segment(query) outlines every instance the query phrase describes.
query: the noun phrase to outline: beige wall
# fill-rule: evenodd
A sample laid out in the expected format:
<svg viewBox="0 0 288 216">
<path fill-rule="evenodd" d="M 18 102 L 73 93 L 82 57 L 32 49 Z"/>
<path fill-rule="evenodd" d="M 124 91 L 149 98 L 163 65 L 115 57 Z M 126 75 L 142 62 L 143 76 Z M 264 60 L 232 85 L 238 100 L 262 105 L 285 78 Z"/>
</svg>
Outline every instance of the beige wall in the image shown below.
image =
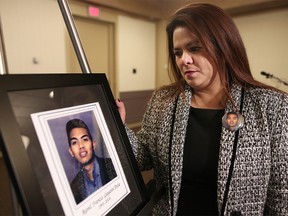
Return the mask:
<svg viewBox="0 0 288 216">
<path fill-rule="evenodd" d="M 117 35 L 119 46 L 118 50 L 119 76 L 119 91 L 121 92 L 130 91 L 149 90 L 155 88 L 155 78 L 156 54 L 155 56 L 156 48 L 156 27 L 155 23 L 123 16 L 119 16 L 118 19 L 118 37 Z M 133 69 L 135 69 L 137 73 L 133 73 Z"/>
<path fill-rule="evenodd" d="M 51 0 L 0 0 L 0 12 L 7 59 L 9 73 L 57 72 L 62 72 L 66 70 L 65 60 L 64 39 L 64 23 L 58 6 L 57 1 Z"/>
<path fill-rule="evenodd" d="M 67 72 L 66 57 L 66 45 L 65 36 L 67 32 L 58 4 L 56 0 L 25 0 L 25 4 L 20 0 L 0 0 L 0 11 L 5 45 L 8 64 L 8 69 L 9 73 L 28 73 Z M 156 50 L 156 25 L 154 22 L 124 15 L 120 12 L 114 11 L 110 9 L 100 8 L 100 16 L 95 19 L 115 24 L 115 51 L 112 58 L 115 59 L 115 72 L 116 94 L 121 91 L 133 91 L 154 89 L 156 80 L 155 76 L 156 60 L 155 54 Z M 88 17 L 88 6 L 80 2 L 68 1 L 73 15 Z M 135 67 L 137 73 L 132 73 Z"/>
<path fill-rule="evenodd" d="M 235 22 L 239 29 L 246 47 L 252 72 L 256 80 L 258 80 L 274 86 L 288 92 L 288 86 L 285 86 L 274 79 L 268 79 L 264 76 L 260 74 L 261 71 L 265 71 L 279 78 L 288 82 L 288 63 L 287 59 L 288 53 L 288 8 L 281 9 L 237 17 L 234 18 Z"/>
<path fill-rule="evenodd" d="M 170 83 L 170 80 L 168 76 L 167 63 L 167 58 L 168 60 L 167 53 L 167 49 L 166 32 L 165 30 L 167 23 L 166 21 L 158 21 L 157 24 L 157 46 L 156 57 L 157 61 L 156 79 L 156 87 L 163 86 L 161 85 L 166 85 Z"/>
</svg>

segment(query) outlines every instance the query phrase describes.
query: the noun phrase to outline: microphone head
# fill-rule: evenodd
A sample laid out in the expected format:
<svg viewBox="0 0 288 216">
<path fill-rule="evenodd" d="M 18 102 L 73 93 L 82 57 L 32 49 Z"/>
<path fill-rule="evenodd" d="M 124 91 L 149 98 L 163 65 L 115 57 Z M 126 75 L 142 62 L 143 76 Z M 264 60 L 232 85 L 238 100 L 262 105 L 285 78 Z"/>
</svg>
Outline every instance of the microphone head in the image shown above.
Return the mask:
<svg viewBox="0 0 288 216">
<path fill-rule="evenodd" d="M 261 75 L 267 76 L 265 77 L 268 78 L 272 78 L 273 76 L 273 75 L 268 73 L 264 71 L 261 71 Z"/>
<path fill-rule="evenodd" d="M 266 71 L 261 71 L 261 74 L 267 76 L 269 76 L 269 73 L 265 72 Z"/>
</svg>

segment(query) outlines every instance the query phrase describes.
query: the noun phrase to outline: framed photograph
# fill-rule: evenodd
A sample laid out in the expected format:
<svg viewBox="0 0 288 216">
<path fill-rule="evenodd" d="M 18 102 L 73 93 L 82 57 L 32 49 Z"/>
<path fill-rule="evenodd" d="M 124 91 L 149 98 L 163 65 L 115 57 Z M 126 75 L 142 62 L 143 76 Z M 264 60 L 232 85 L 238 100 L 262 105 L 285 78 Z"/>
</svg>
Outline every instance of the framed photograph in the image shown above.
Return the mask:
<svg viewBox="0 0 288 216">
<path fill-rule="evenodd" d="M 105 74 L 41 74 L 35 75 L 29 74 L 21 75 L 0 75 L 0 122 L 1 130 L 0 145 L 24 213 L 30 215 L 81 215 L 85 216 L 94 215 L 137 215 L 148 201 L 148 195 L 140 172 L 137 165 L 126 133 L 116 106 Z"/>
</svg>

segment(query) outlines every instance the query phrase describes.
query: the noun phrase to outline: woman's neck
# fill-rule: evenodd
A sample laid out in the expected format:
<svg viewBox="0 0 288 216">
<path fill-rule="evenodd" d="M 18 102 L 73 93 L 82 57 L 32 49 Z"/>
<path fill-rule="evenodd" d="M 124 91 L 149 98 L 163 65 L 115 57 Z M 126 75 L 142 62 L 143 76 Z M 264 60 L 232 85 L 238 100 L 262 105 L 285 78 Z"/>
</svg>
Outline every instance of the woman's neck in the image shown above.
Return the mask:
<svg viewBox="0 0 288 216">
<path fill-rule="evenodd" d="M 227 98 L 223 88 L 222 88 L 217 91 L 193 91 L 193 93 L 190 104 L 193 107 L 197 108 L 214 109 L 224 109 L 227 101 Z"/>
</svg>

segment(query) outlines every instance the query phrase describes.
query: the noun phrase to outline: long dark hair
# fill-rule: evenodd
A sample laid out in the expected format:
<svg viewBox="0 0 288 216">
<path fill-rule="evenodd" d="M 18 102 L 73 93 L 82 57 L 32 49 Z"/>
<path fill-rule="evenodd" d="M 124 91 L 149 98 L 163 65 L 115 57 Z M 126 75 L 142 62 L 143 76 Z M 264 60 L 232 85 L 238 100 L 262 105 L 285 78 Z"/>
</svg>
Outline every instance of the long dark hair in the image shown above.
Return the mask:
<svg viewBox="0 0 288 216">
<path fill-rule="evenodd" d="M 195 34 L 209 55 L 208 57 L 213 67 L 219 72 L 220 78 L 228 98 L 233 102 L 231 98 L 230 91 L 231 83 L 234 82 L 239 84 L 244 87 L 260 87 L 272 89 L 276 89 L 256 81 L 252 76 L 245 48 L 237 27 L 230 16 L 225 11 L 218 7 L 210 4 L 188 4 L 177 11 L 171 18 L 166 28 L 168 42 L 169 68 L 170 78 L 172 76 L 178 89 L 178 92 L 182 92 L 186 84 L 177 66 L 173 49 L 173 32 L 178 27 L 185 27 Z"/>
</svg>

